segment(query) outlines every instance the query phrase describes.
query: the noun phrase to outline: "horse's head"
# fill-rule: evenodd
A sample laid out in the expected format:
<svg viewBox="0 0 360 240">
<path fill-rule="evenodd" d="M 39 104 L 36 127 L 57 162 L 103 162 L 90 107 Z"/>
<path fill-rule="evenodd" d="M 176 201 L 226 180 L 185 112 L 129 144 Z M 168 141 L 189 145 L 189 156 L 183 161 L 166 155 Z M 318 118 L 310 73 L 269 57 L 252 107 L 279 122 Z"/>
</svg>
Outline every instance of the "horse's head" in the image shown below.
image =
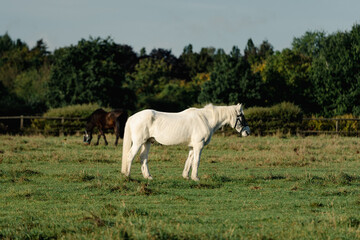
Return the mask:
<svg viewBox="0 0 360 240">
<path fill-rule="evenodd" d="M 250 134 L 250 129 L 246 121 L 243 110 L 242 104 L 238 104 L 237 106 L 236 104 L 236 119 L 234 125 L 234 129 L 240 133 L 243 137 L 249 136 Z"/>
<path fill-rule="evenodd" d="M 87 130 L 86 129 L 84 133 L 84 137 L 83 139 L 84 143 L 89 144 L 91 143 L 92 137 L 92 132 Z"/>
</svg>

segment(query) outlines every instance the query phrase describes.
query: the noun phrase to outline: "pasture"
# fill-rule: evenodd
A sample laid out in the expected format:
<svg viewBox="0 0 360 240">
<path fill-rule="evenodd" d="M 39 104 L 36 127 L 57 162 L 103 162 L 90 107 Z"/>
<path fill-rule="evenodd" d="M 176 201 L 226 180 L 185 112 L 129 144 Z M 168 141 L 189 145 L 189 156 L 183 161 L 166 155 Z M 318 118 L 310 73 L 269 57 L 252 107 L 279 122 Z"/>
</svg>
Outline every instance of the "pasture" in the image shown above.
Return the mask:
<svg viewBox="0 0 360 240">
<path fill-rule="evenodd" d="M 121 168 L 122 140 L 117 148 L 113 145 L 115 137 L 108 134 L 109 146 L 105 146 L 102 140 L 98 146 L 87 146 L 82 144 L 82 137 L 0 136 L 0 239 L 47 239 L 52 238 L 85 239 L 360 239 L 360 139 L 325 136 L 317 137 L 299 137 L 281 136 L 240 138 L 236 136 L 215 135 L 209 145 L 204 148 L 199 169 L 200 182 L 182 179 L 182 172 L 189 149 L 185 146 L 170 146 L 152 145 L 149 156 L 149 167 L 154 180 L 143 179 L 138 158 L 133 163 L 131 180 L 120 175 Z"/>
</svg>

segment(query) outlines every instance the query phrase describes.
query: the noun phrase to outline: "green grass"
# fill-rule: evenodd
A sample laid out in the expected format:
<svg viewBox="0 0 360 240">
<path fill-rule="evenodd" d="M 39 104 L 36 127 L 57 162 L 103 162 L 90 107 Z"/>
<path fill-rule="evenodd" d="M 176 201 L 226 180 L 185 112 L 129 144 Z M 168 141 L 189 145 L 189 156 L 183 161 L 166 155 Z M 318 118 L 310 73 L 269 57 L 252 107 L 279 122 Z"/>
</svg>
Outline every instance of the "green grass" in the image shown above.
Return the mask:
<svg viewBox="0 0 360 240">
<path fill-rule="evenodd" d="M 121 176 L 121 146 L 104 146 L 102 140 L 99 146 L 86 146 L 82 144 L 82 137 L 40 137 L 0 136 L 0 239 L 45 239 L 54 238 L 77 239 L 260 239 L 360 239 L 360 138 L 322 137 L 257 137 L 239 138 L 235 136 L 223 137 L 217 134 L 203 152 L 199 170 L 200 182 L 185 180 L 181 176 L 188 149 L 184 146 L 167 146 L 153 145 L 150 151 L 149 167 L 154 180 L 148 181 L 142 178 L 138 158 L 133 164 L 131 181 Z M 109 142 L 114 143 L 114 136 L 108 135 Z"/>
</svg>

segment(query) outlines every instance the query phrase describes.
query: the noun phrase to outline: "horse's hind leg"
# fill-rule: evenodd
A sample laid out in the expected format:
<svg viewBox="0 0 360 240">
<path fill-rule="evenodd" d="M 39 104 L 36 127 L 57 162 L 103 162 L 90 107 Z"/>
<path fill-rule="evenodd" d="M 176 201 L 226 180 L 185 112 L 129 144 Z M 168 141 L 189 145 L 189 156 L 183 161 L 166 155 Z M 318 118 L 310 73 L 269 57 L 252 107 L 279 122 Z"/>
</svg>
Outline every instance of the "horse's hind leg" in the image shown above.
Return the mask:
<svg viewBox="0 0 360 240">
<path fill-rule="evenodd" d="M 193 149 L 190 148 L 189 154 L 187 160 L 186 160 L 184 169 L 182 175 L 184 178 L 189 179 L 189 173 L 191 166 L 193 158 Z"/>
<path fill-rule="evenodd" d="M 137 153 L 142 145 L 142 144 L 133 143 L 133 145 L 132 145 L 130 150 L 129 153 L 127 161 L 127 169 L 125 175 L 129 177 L 130 175 L 131 169 L 131 165 Z"/>
<path fill-rule="evenodd" d="M 144 178 L 152 180 L 152 176 L 150 174 L 148 166 L 148 154 L 150 149 L 151 143 L 152 142 L 148 141 L 141 147 L 140 155 L 141 165 L 141 170 Z"/>
<path fill-rule="evenodd" d="M 118 144 L 119 134 L 116 134 L 115 146 L 119 145 Z"/>
<path fill-rule="evenodd" d="M 118 124 L 117 122 L 114 128 L 114 131 L 116 136 L 115 145 L 116 147 L 118 144 L 118 140 L 120 136 L 119 129 L 117 126 Z"/>
<path fill-rule="evenodd" d="M 99 144 L 100 137 L 101 139 L 101 134 L 99 134 L 97 140 L 98 141 L 94 144 L 97 145 Z"/>
<path fill-rule="evenodd" d="M 102 134 L 105 142 L 105 145 L 108 145 L 108 143 L 104 132 L 102 130 Z"/>
</svg>

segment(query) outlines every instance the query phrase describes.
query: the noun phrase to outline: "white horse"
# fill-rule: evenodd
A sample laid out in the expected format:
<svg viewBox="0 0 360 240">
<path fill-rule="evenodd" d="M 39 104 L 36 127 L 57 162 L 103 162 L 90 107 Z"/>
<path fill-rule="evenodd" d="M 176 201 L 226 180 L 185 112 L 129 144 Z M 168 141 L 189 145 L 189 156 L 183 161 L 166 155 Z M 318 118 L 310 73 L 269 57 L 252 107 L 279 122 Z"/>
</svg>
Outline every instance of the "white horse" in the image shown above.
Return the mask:
<svg viewBox="0 0 360 240">
<path fill-rule="evenodd" d="M 121 172 L 127 176 L 130 176 L 131 165 L 134 158 L 140 148 L 141 169 L 144 178 L 152 179 L 148 166 L 148 155 L 152 139 L 164 145 L 174 145 L 184 143 L 188 144 L 190 150 L 185 165 L 182 176 L 187 179 L 189 178 L 189 171 L 192 166 L 191 179 L 195 181 L 199 180 L 197 175 L 200 157 L 203 147 L 209 143 L 214 132 L 224 125 L 228 124 L 239 132 L 243 136 L 248 136 L 250 133 L 250 129 L 247 124 L 244 115 L 243 109 L 241 104 L 230 106 L 214 106 L 211 103 L 203 108 L 190 108 L 178 113 L 172 113 L 160 112 L 153 110 L 144 110 L 137 113 L 130 117 L 126 123 L 123 141 L 122 170 Z"/>
</svg>

